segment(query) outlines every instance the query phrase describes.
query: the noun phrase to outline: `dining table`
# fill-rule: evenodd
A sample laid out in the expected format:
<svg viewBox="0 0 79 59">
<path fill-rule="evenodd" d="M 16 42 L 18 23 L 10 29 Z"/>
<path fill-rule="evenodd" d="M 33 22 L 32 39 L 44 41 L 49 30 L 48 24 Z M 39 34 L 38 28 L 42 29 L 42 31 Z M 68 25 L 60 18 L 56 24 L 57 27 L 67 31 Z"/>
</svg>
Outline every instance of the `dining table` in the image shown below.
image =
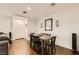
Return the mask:
<svg viewBox="0 0 79 59">
<path fill-rule="evenodd" d="M 35 34 L 32 36 L 39 36 L 41 43 L 42 51 L 42 55 L 44 55 L 44 49 L 45 51 L 44 46 L 46 41 L 49 40 L 50 40 L 51 45 L 52 45 L 51 49 L 50 54 L 53 54 L 53 40 L 56 40 L 56 36 L 49 35 L 45 35 Z"/>
<path fill-rule="evenodd" d="M 51 45 L 51 49 L 50 54 L 53 54 L 53 48 L 54 50 L 53 45 L 54 47 L 53 42 L 53 40 L 56 40 L 56 36 L 43 35 L 44 36 L 41 36 L 39 37 L 41 41 L 42 49 L 42 56 L 44 53 L 44 45 L 47 40 L 50 40 Z"/>
</svg>

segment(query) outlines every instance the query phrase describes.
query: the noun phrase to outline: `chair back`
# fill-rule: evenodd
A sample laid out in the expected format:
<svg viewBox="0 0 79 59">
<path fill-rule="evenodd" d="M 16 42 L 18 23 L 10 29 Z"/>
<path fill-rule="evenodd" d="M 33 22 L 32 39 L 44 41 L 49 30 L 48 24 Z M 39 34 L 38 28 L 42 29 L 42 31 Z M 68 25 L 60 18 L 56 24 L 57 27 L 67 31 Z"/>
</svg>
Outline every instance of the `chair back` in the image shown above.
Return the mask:
<svg viewBox="0 0 79 59">
<path fill-rule="evenodd" d="M 39 36 L 33 36 L 33 42 L 37 41 L 41 41 L 40 40 Z"/>
<path fill-rule="evenodd" d="M 34 37 L 33 39 L 33 35 L 30 35 L 30 40 L 33 41 Z"/>
<path fill-rule="evenodd" d="M 55 45 L 56 41 L 56 37 L 52 37 L 51 40 L 52 38 L 52 44 Z"/>
<path fill-rule="evenodd" d="M 50 46 L 53 45 L 55 45 L 56 39 L 56 37 L 52 37 L 52 38 L 46 41 L 46 44 Z"/>
</svg>

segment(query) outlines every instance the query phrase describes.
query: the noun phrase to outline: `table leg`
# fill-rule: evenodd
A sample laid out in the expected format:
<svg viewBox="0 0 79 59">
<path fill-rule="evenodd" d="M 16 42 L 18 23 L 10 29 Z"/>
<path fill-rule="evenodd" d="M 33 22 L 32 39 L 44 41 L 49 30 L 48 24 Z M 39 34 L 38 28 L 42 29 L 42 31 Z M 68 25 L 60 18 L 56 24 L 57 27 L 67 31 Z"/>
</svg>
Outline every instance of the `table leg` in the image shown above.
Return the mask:
<svg viewBox="0 0 79 59">
<path fill-rule="evenodd" d="M 51 54 L 50 52 L 51 56 L 53 52 L 53 40 L 51 38 Z"/>
<path fill-rule="evenodd" d="M 32 41 L 30 39 L 30 48 L 32 45 Z"/>
<path fill-rule="evenodd" d="M 42 56 L 44 53 L 44 40 L 42 40 Z"/>
<path fill-rule="evenodd" d="M 53 54 L 53 56 L 56 52 L 55 43 L 56 37 L 54 37 L 52 41 L 53 42 L 52 45 L 52 51 L 51 51 Z"/>
<path fill-rule="evenodd" d="M 57 53 L 56 52 L 56 50 L 55 43 L 53 49 L 54 49 L 54 53 L 53 54 Z M 54 40 L 56 40 L 56 37 L 54 37 Z"/>
<path fill-rule="evenodd" d="M 54 49 L 52 45 L 51 50 L 51 55 L 54 54 Z"/>
</svg>

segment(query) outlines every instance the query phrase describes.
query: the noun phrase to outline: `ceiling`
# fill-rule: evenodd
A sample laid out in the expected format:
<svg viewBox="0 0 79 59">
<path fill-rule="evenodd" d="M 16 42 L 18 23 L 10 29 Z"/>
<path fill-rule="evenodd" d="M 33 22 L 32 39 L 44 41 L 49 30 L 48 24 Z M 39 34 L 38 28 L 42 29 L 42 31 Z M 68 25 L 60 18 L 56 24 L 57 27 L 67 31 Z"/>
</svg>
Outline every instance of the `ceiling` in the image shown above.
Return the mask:
<svg viewBox="0 0 79 59">
<path fill-rule="evenodd" d="M 3 15 L 10 16 L 14 15 L 21 16 L 34 18 L 38 18 L 43 16 L 55 13 L 65 10 L 66 10 L 70 8 L 74 7 L 78 5 L 79 7 L 79 4 L 75 3 L 56 3 L 56 5 L 52 6 L 48 6 L 51 4 L 49 3 L 0 3 L 0 16 L 2 14 Z M 31 10 L 28 10 L 27 7 L 30 6 L 31 8 Z M 23 10 L 24 11 L 28 12 L 25 14 L 23 14 Z"/>
</svg>

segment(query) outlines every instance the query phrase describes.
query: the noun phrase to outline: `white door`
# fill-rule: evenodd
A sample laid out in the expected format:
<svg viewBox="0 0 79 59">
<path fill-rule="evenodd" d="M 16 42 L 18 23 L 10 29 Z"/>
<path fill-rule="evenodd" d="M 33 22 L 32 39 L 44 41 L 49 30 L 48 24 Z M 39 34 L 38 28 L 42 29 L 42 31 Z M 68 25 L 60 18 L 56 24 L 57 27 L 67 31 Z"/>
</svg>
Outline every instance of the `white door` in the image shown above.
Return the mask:
<svg viewBox="0 0 79 59">
<path fill-rule="evenodd" d="M 20 38 L 26 38 L 27 34 L 27 29 L 25 25 L 25 21 L 17 18 L 13 19 L 13 40 Z"/>
</svg>

